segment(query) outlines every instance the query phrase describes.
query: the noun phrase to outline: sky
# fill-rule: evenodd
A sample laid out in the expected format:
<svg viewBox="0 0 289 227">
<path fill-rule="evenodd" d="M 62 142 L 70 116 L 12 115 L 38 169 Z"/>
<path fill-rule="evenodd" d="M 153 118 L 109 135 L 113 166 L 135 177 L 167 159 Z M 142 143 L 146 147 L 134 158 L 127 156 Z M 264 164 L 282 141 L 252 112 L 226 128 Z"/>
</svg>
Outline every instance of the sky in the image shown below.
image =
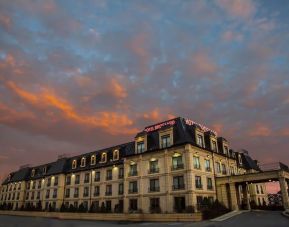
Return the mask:
<svg viewBox="0 0 289 227">
<path fill-rule="evenodd" d="M 128 0 L 119 1 L 29 0 L 0 0 L 0 179 L 25 164 L 36 165 L 56 160 L 59 154 L 75 155 L 134 140 L 135 134 L 146 126 L 178 116 L 186 117 L 203 124 L 215 130 L 229 141 L 230 147 L 236 150 L 243 148 L 262 163 L 280 162 L 289 163 L 289 0 L 272 1 L 268 0 L 257 1 L 249 0 L 190 0 L 175 1 L 159 0 L 152 1 Z"/>
</svg>

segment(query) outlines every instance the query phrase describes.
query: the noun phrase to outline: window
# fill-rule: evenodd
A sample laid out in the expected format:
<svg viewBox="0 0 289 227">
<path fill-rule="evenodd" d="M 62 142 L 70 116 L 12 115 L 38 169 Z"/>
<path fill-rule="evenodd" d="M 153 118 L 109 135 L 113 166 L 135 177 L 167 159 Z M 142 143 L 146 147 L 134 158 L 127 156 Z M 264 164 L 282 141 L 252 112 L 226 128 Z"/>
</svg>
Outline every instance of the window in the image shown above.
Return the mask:
<svg viewBox="0 0 289 227">
<path fill-rule="evenodd" d="M 212 151 L 217 152 L 217 145 L 216 141 L 212 140 L 211 145 L 212 143 Z"/>
<path fill-rule="evenodd" d="M 110 169 L 108 169 L 106 173 L 106 180 L 112 180 L 112 170 Z"/>
<path fill-rule="evenodd" d="M 182 176 L 174 176 L 173 179 L 173 190 L 178 190 L 183 189 L 185 188 L 184 181 L 184 177 Z"/>
<path fill-rule="evenodd" d="M 200 158 L 196 156 L 194 156 L 193 159 L 194 168 L 197 169 L 201 169 L 200 160 Z"/>
<path fill-rule="evenodd" d="M 161 148 L 166 148 L 170 146 L 171 145 L 170 140 L 170 135 L 165 135 L 161 136 Z"/>
<path fill-rule="evenodd" d="M 180 213 L 184 212 L 186 208 L 185 197 L 174 197 L 174 208 L 175 212 Z"/>
<path fill-rule="evenodd" d="M 201 176 L 195 176 L 195 183 L 196 189 L 202 189 L 202 183 Z"/>
<path fill-rule="evenodd" d="M 21 183 L 19 183 L 18 188 L 19 191 L 21 188 Z M 39 181 L 40 183 L 41 185 L 41 181 Z M 3 189 L 4 191 L 4 188 Z"/>
<path fill-rule="evenodd" d="M 119 191 L 118 189 L 119 195 L 123 195 L 124 191 L 124 187 L 123 183 L 120 183 L 119 186 Z"/>
<path fill-rule="evenodd" d="M 228 153 L 228 147 L 226 146 L 224 146 L 224 154 L 227 155 Z"/>
<path fill-rule="evenodd" d="M 184 165 L 182 161 L 182 155 L 178 154 L 180 153 L 175 153 L 172 158 L 172 170 L 174 170 L 183 169 L 184 167 Z"/>
<path fill-rule="evenodd" d="M 133 211 L 137 211 L 138 209 L 137 199 L 130 199 L 129 202 L 129 210 Z"/>
<path fill-rule="evenodd" d="M 207 189 L 209 190 L 213 190 L 212 178 L 209 178 L 208 176 L 207 181 Z"/>
<path fill-rule="evenodd" d="M 239 163 L 241 166 L 242 164 L 242 159 L 240 154 L 238 155 Z"/>
<path fill-rule="evenodd" d="M 129 193 L 137 193 L 138 192 L 137 181 L 133 181 L 129 182 Z"/>
<path fill-rule="evenodd" d="M 47 187 L 50 187 L 51 185 L 51 180 L 50 176 L 47 180 Z"/>
<path fill-rule="evenodd" d="M 198 196 L 196 197 L 197 201 L 197 208 L 199 211 L 202 207 L 203 203 L 203 197 L 202 196 Z"/>
<path fill-rule="evenodd" d="M 154 159 L 150 161 L 149 164 L 149 172 L 148 170 L 149 174 L 154 173 L 158 173 L 159 171 L 158 162 L 159 161 Z"/>
<path fill-rule="evenodd" d="M 222 174 L 226 175 L 227 173 L 226 166 L 223 162 L 222 167 Z"/>
<path fill-rule="evenodd" d="M 35 189 L 36 187 L 36 181 L 33 181 L 32 185 L 32 189 Z"/>
<path fill-rule="evenodd" d="M 211 163 L 209 159 L 206 159 L 205 162 L 205 168 L 207 172 L 211 172 L 211 165 L 210 167 Z"/>
<path fill-rule="evenodd" d="M 261 193 L 259 191 L 259 187 L 260 186 L 256 185 L 256 190 L 257 194 Z"/>
<path fill-rule="evenodd" d="M 136 163 L 133 163 L 130 165 L 129 176 L 137 176 L 137 164 Z"/>
<path fill-rule="evenodd" d="M 123 167 L 120 167 L 119 170 L 118 177 L 119 179 L 123 179 L 124 175 L 124 171 Z"/>
<path fill-rule="evenodd" d="M 75 207 L 73 208 L 78 208 L 78 203 L 79 202 L 75 201 L 73 206 Z"/>
<path fill-rule="evenodd" d="M 95 165 L 96 163 L 96 157 L 97 156 L 93 155 L 91 157 L 91 162 L 90 163 L 91 165 Z"/>
<path fill-rule="evenodd" d="M 74 184 L 79 184 L 80 182 L 80 175 L 78 174 L 76 175 L 75 176 L 75 180 Z"/>
<path fill-rule="evenodd" d="M 101 163 L 105 163 L 107 160 L 107 155 L 104 151 L 101 155 Z"/>
<path fill-rule="evenodd" d="M 144 151 L 144 141 L 140 141 L 142 142 L 137 142 L 137 153 L 143 153 Z"/>
<path fill-rule="evenodd" d="M 160 211 L 160 205 L 159 207 L 160 202 L 159 198 L 151 198 L 150 201 L 150 211 L 153 213 L 159 213 Z"/>
<path fill-rule="evenodd" d="M 197 143 L 200 147 L 204 147 L 203 138 L 203 136 L 199 134 L 197 134 Z"/>
<path fill-rule="evenodd" d="M 80 164 L 81 167 L 85 167 L 86 163 L 86 158 L 84 157 L 82 157 L 81 162 L 81 166 Z"/>
<path fill-rule="evenodd" d="M 58 176 L 54 178 L 54 186 L 57 186 L 58 184 Z"/>
<path fill-rule="evenodd" d="M 217 173 L 221 173 L 221 164 L 218 162 L 216 162 L 216 171 Z"/>
<path fill-rule="evenodd" d="M 105 195 L 108 196 L 112 195 L 112 185 L 106 185 L 106 191 Z"/>
<path fill-rule="evenodd" d="M 46 199 L 48 199 L 50 195 L 50 190 L 47 190 L 46 193 Z"/>
<path fill-rule="evenodd" d="M 89 187 L 84 187 L 83 196 L 84 197 L 88 197 L 89 195 Z"/>
<path fill-rule="evenodd" d="M 84 183 L 89 183 L 90 181 L 89 177 L 90 179 L 90 173 L 85 173 L 84 179 Z"/>
<path fill-rule="evenodd" d="M 112 201 L 108 200 L 106 202 L 106 211 L 109 212 L 111 211 L 111 202 Z"/>
<path fill-rule="evenodd" d="M 54 189 L 53 194 L 53 198 L 57 198 L 57 189 Z"/>
<path fill-rule="evenodd" d="M 150 183 L 149 192 L 159 192 L 160 190 L 159 183 L 159 179 L 150 179 Z"/>
<path fill-rule="evenodd" d="M 119 159 L 119 150 L 114 150 L 113 153 L 113 159 L 114 161 Z"/>
<path fill-rule="evenodd" d="M 264 194 L 264 191 L 262 186 L 260 186 L 261 195 L 262 194 Z"/>
<path fill-rule="evenodd" d="M 77 160 L 73 160 L 72 163 L 72 169 L 76 169 L 77 165 Z"/>
<path fill-rule="evenodd" d="M 99 196 L 100 192 L 100 187 L 99 186 L 95 186 L 94 189 L 94 196 Z"/>
<path fill-rule="evenodd" d="M 35 173 L 35 169 L 32 169 L 31 173 L 31 177 L 34 177 Z"/>
<path fill-rule="evenodd" d="M 75 188 L 74 191 L 74 198 L 78 198 L 79 194 L 79 188 Z"/>
<path fill-rule="evenodd" d="M 94 181 L 96 182 L 100 181 L 100 173 L 98 170 L 96 173 L 95 171 L 95 176 Z"/>
<path fill-rule="evenodd" d="M 46 165 L 44 168 L 43 166 L 43 174 L 46 174 L 47 170 L 47 169 Z"/>
<path fill-rule="evenodd" d="M 40 191 L 38 191 L 37 194 L 37 199 L 40 199 Z M 20 194 L 21 193 L 18 193 L 17 198 L 19 201 Z"/>
</svg>

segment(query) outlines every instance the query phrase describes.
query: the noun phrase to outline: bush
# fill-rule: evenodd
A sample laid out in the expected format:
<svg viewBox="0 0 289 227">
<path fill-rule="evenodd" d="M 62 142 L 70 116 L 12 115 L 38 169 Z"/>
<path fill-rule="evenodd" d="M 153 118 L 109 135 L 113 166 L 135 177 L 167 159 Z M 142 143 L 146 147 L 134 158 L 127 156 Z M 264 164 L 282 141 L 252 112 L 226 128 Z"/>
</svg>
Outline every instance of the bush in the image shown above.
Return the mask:
<svg viewBox="0 0 289 227">
<path fill-rule="evenodd" d="M 217 200 L 214 200 L 216 201 L 212 204 L 209 203 L 207 207 L 202 210 L 203 218 L 203 219 L 208 220 L 206 219 L 211 219 L 222 215 L 231 211 L 227 208 Z"/>
</svg>

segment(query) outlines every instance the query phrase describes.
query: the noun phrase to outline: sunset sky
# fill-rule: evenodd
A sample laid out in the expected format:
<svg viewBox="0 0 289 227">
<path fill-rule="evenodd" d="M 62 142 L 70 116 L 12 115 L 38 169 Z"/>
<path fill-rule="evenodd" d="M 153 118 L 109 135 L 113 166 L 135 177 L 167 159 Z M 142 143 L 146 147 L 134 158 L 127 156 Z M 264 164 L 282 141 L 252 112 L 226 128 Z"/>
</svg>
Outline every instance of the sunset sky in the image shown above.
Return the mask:
<svg viewBox="0 0 289 227">
<path fill-rule="evenodd" d="M 183 116 L 204 124 L 215 130 L 229 141 L 232 148 L 236 149 L 245 148 L 255 158 L 264 163 L 281 161 L 289 165 L 289 1 L 285 0 L 243 1 L 244 0 L 188 1 L 146 0 L 100 1 L 45 0 L 41 1 L 23 0 L 1 0 L 0 5 L 0 179 L 21 165 L 28 164 L 36 165 L 55 160 L 59 154 L 66 153 L 72 155 L 83 153 L 133 140 L 136 133 L 148 125 L 177 116 Z"/>
</svg>

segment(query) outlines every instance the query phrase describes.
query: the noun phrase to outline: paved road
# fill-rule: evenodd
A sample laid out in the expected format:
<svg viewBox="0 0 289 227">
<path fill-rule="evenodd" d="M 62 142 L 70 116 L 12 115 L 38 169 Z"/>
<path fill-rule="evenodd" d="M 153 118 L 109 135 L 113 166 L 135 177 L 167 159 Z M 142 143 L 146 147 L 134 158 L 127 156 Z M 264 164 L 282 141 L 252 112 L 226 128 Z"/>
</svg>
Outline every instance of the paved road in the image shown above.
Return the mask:
<svg viewBox="0 0 289 227">
<path fill-rule="evenodd" d="M 97 227 L 95 226 L 104 227 L 119 227 L 127 225 L 132 227 L 136 226 L 140 227 L 149 226 L 165 227 L 172 226 L 201 227 L 289 227 L 289 218 L 282 216 L 280 212 L 255 211 L 257 212 L 250 212 L 244 213 L 222 222 L 210 222 L 210 221 L 194 223 L 151 223 L 147 222 L 141 223 L 122 223 L 112 222 L 90 221 L 61 220 L 53 219 L 42 218 L 26 217 L 4 216 L 0 216 L 0 227 Z"/>
</svg>

